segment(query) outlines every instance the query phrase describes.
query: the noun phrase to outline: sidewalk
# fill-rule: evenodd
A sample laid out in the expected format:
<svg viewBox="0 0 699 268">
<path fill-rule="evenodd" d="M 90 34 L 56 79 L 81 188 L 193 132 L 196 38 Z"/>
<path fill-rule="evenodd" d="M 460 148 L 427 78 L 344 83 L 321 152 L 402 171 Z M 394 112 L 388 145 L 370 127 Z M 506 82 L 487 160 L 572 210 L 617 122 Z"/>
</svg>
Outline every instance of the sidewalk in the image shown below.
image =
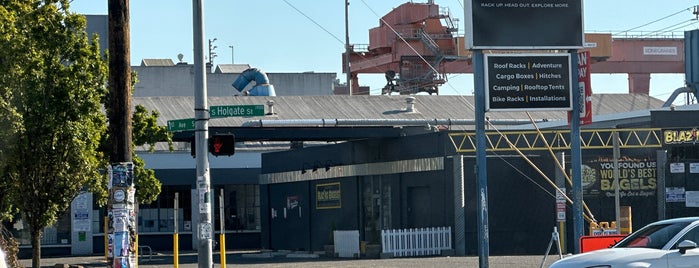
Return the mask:
<svg viewBox="0 0 699 268">
<path fill-rule="evenodd" d="M 365 267 L 380 268 L 433 267 L 437 268 L 458 267 L 479 267 L 479 260 L 478 256 L 460 257 L 425 257 L 381 259 L 357 259 L 331 258 L 311 253 L 295 252 L 243 251 L 231 251 L 226 254 L 226 266 L 239 267 L 272 268 L 285 267 L 312 268 L 330 267 L 347 268 Z M 70 257 L 42 258 L 41 263 L 42 267 L 107 267 L 104 256 L 76 256 Z M 530 256 L 490 256 L 488 262 L 490 268 L 540 267 L 544 255 L 532 255 Z M 156 267 L 160 268 L 173 267 L 173 252 L 155 253 L 150 259 L 146 256 L 139 256 L 139 267 L 145 268 Z M 198 268 L 197 259 L 199 255 L 195 252 L 184 252 L 179 254 L 179 268 Z M 544 267 L 548 267 L 552 263 L 558 259 L 558 255 L 548 255 Z M 214 268 L 221 267 L 219 255 L 216 251 L 213 255 Z M 19 261 L 23 267 L 31 267 L 31 259 L 23 259 Z"/>
</svg>

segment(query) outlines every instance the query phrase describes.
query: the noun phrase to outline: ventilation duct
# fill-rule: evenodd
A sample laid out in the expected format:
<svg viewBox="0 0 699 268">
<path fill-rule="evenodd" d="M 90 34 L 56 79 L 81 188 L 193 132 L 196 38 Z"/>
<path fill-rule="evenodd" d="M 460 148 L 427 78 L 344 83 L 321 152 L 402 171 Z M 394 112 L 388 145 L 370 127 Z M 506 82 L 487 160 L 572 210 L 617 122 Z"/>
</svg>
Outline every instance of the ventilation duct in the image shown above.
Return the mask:
<svg viewBox="0 0 699 268">
<path fill-rule="evenodd" d="M 241 73 L 233 83 L 232 86 L 237 90 L 246 94 L 250 96 L 276 96 L 276 94 L 273 85 L 269 83 L 269 79 L 263 71 L 256 68 L 249 68 Z M 251 89 L 246 92 L 243 92 L 247 85 L 254 81 L 256 83 Z"/>
</svg>

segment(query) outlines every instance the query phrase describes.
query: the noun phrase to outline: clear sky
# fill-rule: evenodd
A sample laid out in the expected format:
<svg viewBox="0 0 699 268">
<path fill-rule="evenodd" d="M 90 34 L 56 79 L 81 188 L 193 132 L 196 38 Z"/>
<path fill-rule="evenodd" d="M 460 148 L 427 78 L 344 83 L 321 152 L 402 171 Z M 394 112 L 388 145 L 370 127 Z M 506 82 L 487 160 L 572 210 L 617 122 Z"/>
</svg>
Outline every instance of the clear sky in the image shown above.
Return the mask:
<svg viewBox="0 0 699 268">
<path fill-rule="evenodd" d="M 268 72 L 335 72 L 342 83 L 346 76 L 341 72 L 345 33 L 344 0 L 255 0 L 251 1 L 209 0 L 204 2 L 205 40 L 216 39 L 214 64 L 225 63 L 244 63 Z M 131 65 L 138 65 L 143 58 L 169 58 L 177 62 L 177 54 L 182 53 L 185 61 L 192 62 L 193 53 L 192 28 L 192 1 L 186 0 L 130 0 L 131 32 Z M 600 32 L 617 33 L 632 29 L 648 33 L 672 30 L 681 36 L 683 31 L 699 27 L 692 9 L 699 0 L 586 0 L 584 4 L 584 14 L 585 32 Z M 350 0 L 349 16 L 350 44 L 368 44 L 369 29 L 378 26 L 380 17 L 409 0 Z M 665 101 L 674 89 L 684 86 L 684 74 L 656 74 L 651 77 L 650 95 Z M 623 74 L 593 74 L 592 79 L 593 93 L 628 93 L 627 75 Z M 473 82 L 471 74 L 448 74 L 449 82 L 439 89 L 442 95 L 473 95 Z M 107 0 L 72 0 L 71 11 L 83 14 L 107 14 Z M 463 33 L 463 0 L 434 0 L 440 7 L 448 7 L 453 17 L 461 19 L 459 29 Z M 371 88 L 371 95 L 380 94 L 380 90 L 386 82 L 382 75 L 359 75 L 360 84 Z M 416 0 L 413 2 L 425 2 L 428 0 Z"/>
</svg>

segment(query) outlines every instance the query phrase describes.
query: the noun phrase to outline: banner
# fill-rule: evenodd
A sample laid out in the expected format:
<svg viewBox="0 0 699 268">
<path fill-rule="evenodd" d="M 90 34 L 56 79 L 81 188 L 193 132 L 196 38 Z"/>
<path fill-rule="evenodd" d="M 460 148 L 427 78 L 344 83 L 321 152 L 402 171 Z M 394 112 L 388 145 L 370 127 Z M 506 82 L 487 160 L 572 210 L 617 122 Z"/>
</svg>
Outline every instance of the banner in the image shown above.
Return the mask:
<svg viewBox="0 0 699 268">
<path fill-rule="evenodd" d="M 592 95 L 591 82 L 590 75 L 591 77 L 590 64 L 590 51 L 583 51 L 578 53 L 578 86 L 580 94 L 580 125 L 592 124 Z M 571 115 L 569 111 L 568 116 L 568 121 L 570 125 Z"/>
<path fill-rule="evenodd" d="M 651 159 L 645 159 L 622 156 L 618 162 L 620 197 L 647 197 L 656 195 L 657 181 L 657 172 L 656 161 Z M 612 158 L 604 157 L 597 157 L 590 159 L 584 159 L 582 169 L 582 183 L 584 195 L 602 195 L 608 197 L 613 197 L 615 193 L 614 182 L 614 162 Z"/>
</svg>

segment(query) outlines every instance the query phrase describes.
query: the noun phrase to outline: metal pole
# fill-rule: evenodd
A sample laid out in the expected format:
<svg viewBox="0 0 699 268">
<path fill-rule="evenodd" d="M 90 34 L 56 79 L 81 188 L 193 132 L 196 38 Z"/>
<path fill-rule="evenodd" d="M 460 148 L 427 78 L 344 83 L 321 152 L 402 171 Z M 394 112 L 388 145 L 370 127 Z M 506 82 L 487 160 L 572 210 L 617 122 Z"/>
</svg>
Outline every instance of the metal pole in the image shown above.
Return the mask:
<svg viewBox="0 0 699 268">
<path fill-rule="evenodd" d="M 221 268 L 225 268 L 226 266 L 226 258 L 225 235 L 225 227 L 224 204 L 224 189 L 222 188 L 220 189 L 219 202 L 219 208 L 220 230 L 220 236 L 219 240 L 220 244 L 219 248 L 220 250 L 220 266 Z"/>
<path fill-rule="evenodd" d="M 621 234 L 620 227 L 621 229 L 620 218 L 620 209 L 619 180 L 619 176 L 618 161 L 620 156 L 619 145 L 619 133 L 615 131 L 613 134 L 613 155 L 614 169 L 613 169 L 615 196 L 615 214 L 616 228 L 617 234 Z"/>
<path fill-rule="evenodd" d="M 454 247 L 456 256 L 466 256 L 465 219 L 465 204 L 464 181 L 464 172 L 463 155 L 457 155 L 459 154 L 453 156 L 453 175 L 454 179 L 453 183 L 454 203 Z"/>
<path fill-rule="evenodd" d="M 198 198 L 198 204 L 199 220 L 197 229 L 198 239 L 198 268 L 211 268 L 213 264 L 212 257 L 212 241 L 213 231 L 211 219 L 211 193 L 207 143 L 208 137 L 208 123 L 209 115 L 207 102 L 206 98 L 207 94 L 205 64 L 204 51 L 203 0 L 193 0 L 193 36 L 194 58 L 194 71 L 195 75 L 194 79 L 195 101 L 195 131 L 197 175 L 196 183 Z"/>
<path fill-rule="evenodd" d="M 579 117 L 580 111 L 580 96 L 579 91 L 575 90 L 571 92 L 573 108 L 570 125 L 571 135 L 571 166 L 572 172 L 571 177 L 572 181 L 573 201 L 574 240 L 574 253 L 580 253 L 580 248 L 579 241 L 584 232 L 583 209 L 583 203 L 581 167 L 582 163 L 581 158 L 581 148 L 580 125 L 580 121 Z M 571 60 L 571 79 L 578 77 L 578 61 L 577 50 L 570 50 Z"/>
<path fill-rule="evenodd" d="M 179 193 L 175 191 L 174 204 L 174 224 L 173 245 L 173 252 L 174 268 L 178 268 L 179 264 L 179 249 L 178 222 L 179 200 Z"/>
<path fill-rule="evenodd" d="M 345 38 L 346 44 L 345 42 L 346 49 L 345 53 L 346 69 L 346 77 L 349 95 L 352 95 L 352 77 L 350 65 L 350 51 L 349 34 L 348 11 L 349 4 L 349 0 L 345 0 Z"/>
<path fill-rule="evenodd" d="M 231 58 L 232 59 L 231 64 L 234 64 L 234 47 L 235 46 L 231 45 L 228 47 L 231 48 L 232 51 Z"/>
<path fill-rule="evenodd" d="M 486 152 L 485 125 L 485 107 L 484 62 L 482 50 L 473 50 L 475 105 L 476 150 L 477 154 L 476 160 L 477 192 L 476 194 L 477 198 L 478 211 L 477 215 L 479 268 L 488 268 L 489 246 L 488 217 L 487 178 Z"/>
</svg>

